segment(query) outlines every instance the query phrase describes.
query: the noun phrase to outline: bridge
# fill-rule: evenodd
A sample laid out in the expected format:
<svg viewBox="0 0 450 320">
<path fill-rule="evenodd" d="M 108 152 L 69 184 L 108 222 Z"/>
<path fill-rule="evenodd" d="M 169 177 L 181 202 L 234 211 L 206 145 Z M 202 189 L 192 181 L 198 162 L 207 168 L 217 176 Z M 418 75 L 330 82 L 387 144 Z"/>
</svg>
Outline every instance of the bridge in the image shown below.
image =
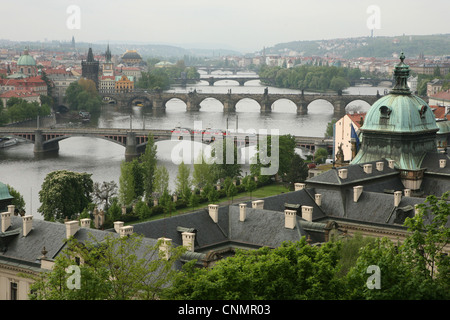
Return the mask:
<svg viewBox="0 0 450 320">
<path fill-rule="evenodd" d="M 367 102 L 370 106 L 382 96 L 380 95 L 349 95 L 327 94 L 269 94 L 266 88 L 264 93 L 260 94 L 248 93 L 232 93 L 231 90 L 226 93 L 202 93 L 195 91 L 187 93 L 158 92 L 142 91 L 137 91 L 129 93 L 116 93 L 118 94 L 105 93 L 101 94 L 105 102 L 117 104 L 122 107 L 128 107 L 139 104 L 157 110 L 164 111 L 168 102 L 173 99 L 177 99 L 183 101 L 186 105 L 186 111 L 199 111 L 201 107 L 201 103 L 207 99 L 215 99 L 222 103 L 224 112 L 235 112 L 237 103 L 244 99 L 250 99 L 256 101 L 260 106 L 261 113 L 268 113 L 272 111 L 274 103 L 279 100 L 285 99 L 293 102 L 296 106 L 297 114 L 307 114 L 309 106 L 313 101 L 320 100 L 325 100 L 332 104 L 334 111 L 334 117 L 338 119 L 346 114 L 345 108 L 350 103 L 357 100 L 361 100 Z"/>
<path fill-rule="evenodd" d="M 222 67 L 216 66 L 218 67 L 212 66 L 198 66 L 198 65 L 194 67 L 198 70 L 207 71 L 205 72 L 209 75 L 214 71 L 229 71 L 236 75 L 238 71 L 248 71 L 248 68 L 239 67 L 235 66 L 231 67 Z"/>
<path fill-rule="evenodd" d="M 209 86 L 214 86 L 216 82 L 223 81 L 233 81 L 237 82 L 239 86 L 244 86 L 246 82 L 256 80 L 264 80 L 258 77 L 230 76 L 215 77 L 213 76 L 211 77 L 202 77 L 195 79 L 187 79 L 181 78 L 175 79 L 173 85 L 178 85 L 184 87 L 188 84 L 195 84 L 201 81 L 205 81 L 208 82 Z"/>
<path fill-rule="evenodd" d="M 171 140 L 184 140 L 199 141 L 203 143 L 209 143 L 215 140 L 216 133 L 209 134 L 201 133 L 198 137 L 197 133 L 190 129 L 184 131 L 177 132 L 172 129 L 168 130 L 162 129 L 135 129 L 131 130 L 127 129 L 103 128 L 40 128 L 0 127 L 0 135 L 12 135 L 23 139 L 34 144 L 34 154 L 41 154 L 47 152 L 57 152 L 59 149 L 59 141 L 75 136 L 82 137 L 93 137 L 107 140 L 125 147 L 125 159 L 132 159 L 145 152 L 145 148 L 148 141 L 149 134 L 152 134 L 155 142 Z M 317 146 L 324 147 L 331 147 L 332 143 L 332 139 L 326 139 L 318 137 L 306 137 L 296 136 L 295 139 L 298 147 L 303 147 L 312 150 Z M 241 147 L 251 145 L 257 142 L 259 138 L 259 134 L 254 135 L 243 132 L 231 133 L 236 145 Z"/>
</svg>

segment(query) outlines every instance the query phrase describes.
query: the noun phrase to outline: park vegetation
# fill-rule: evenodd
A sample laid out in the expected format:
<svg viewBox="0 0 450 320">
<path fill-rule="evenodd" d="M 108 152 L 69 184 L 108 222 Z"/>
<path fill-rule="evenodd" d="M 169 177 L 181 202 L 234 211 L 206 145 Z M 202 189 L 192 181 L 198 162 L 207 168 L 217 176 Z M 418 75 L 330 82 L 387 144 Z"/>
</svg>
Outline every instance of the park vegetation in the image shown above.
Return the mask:
<svg viewBox="0 0 450 320">
<path fill-rule="evenodd" d="M 26 101 L 26 100 L 14 97 L 7 100 L 5 108 L 0 100 L 0 125 L 28 120 L 35 119 L 39 116 L 47 116 L 51 114 L 51 108 L 48 102 L 47 96 L 41 95 L 41 106 L 37 101 L 32 102 Z"/>
<path fill-rule="evenodd" d="M 313 91 L 319 91 L 323 92 L 329 90 L 337 92 L 341 92 L 348 87 L 349 87 L 352 81 L 359 80 L 363 75 L 359 69 L 355 68 L 348 68 L 333 66 L 302 65 L 291 68 L 284 68 L 276 66 L 262 66 L 259 71 L 259 75 L 265 84 L 278 87 L 300 90 Z"/>
<path fill-rule="evenodd" d="M 178 79 L 199 79 L 200 76 L 195 67 L 187 67 L 184 62 L 184 60 L 179 60 L 174 64 L 166 66 L 159 67 L 155 65 L 161 60 L 154 58 L 148 61 L 148 72 L 142 72 L 141 78 L 137 81 L 136 86 L 137 88 L 158 91 L 167 90 Z"/>
<path fill-rule="evenodd" d="M 98 92 L 94 82 L 92 80 L 81 78 L 79 80 L 70 84 L 66 91 L 65 100 L 70 106 L 70 110 L 76 111 L 98 112 L 102 104 L 102 99 Z"/>
</svg>

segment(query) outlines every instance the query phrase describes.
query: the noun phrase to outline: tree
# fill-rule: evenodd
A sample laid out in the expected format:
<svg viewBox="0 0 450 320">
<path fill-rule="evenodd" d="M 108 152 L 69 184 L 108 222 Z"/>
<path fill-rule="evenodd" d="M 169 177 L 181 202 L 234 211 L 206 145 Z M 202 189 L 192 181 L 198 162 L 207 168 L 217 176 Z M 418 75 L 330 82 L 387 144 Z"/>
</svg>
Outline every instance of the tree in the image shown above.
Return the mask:
<svg viewBox="0 0 450 320">
<path fill-rule="evenodd" d="M 215 142 L 213 148 L 212 156 L 218 156 L 218 160 L 212 164 L 212 170 L 216 176 L 216 180 L 223 179 L 227 177 L 235 178 L 241 176 L 241 166 L 238 161 L 238 153 L 237 148 L 233 143 L 233 160 L 227 159 L 227 148 L 230 148 L 227 145 L 227 139 L 223 139 Z"/>
<path fill-rule="evenodd" d="M 342 77 L 335 77 L 331 80 L 330 85 L 330 89 L 331 89 L 338 92 L 343 90 L 349 87 L 350 85 L 348 81 Z"/>
<path fill-rule="evenodd" d="M 179 166 L 178 167 L 178 171 L 176 183 L 176 191 L 183 201 L 186 203 L 190 200 L 189 199 L 191 192 L 191 185 L 190 172 L 190 168 L 182 162 L 181 162 Z"/>
<path fill-rule="evenodd" d="M 91 112 L 95 112 L 99 110 L 102 103 L 102 100 L 96 89 L 95 84 L 92 80 L 81 78 L 79 81 L 71 83 L 66 90 L 65 101 L 70 104 L 71 110 L 83 110 Z"/>
<path fill-rule="evenodd" d="M 296 182 L 301 182 L 305 180 L 307 178 L 308 174 L 308 168 L 306 164 L 300 156 L 300 155 L 296 154 L 292 157 L 291 161 L 291 165 L 289 170 L 284 178 L 284 181 L 289 184 L 291 190 L 293 190 Z"/>
<path fill-rule="evenodd" d="M 227 177 L 224 182 L 224 186 L 226 194 L 228 198 L 231 198 L 230 203 L 232 203 L 233 197 L 238 194 L 237 189 L 237 188 L 230 177 Z"/>
<path fill-rule="evenodd" d="M 322 148 L 318 148 L 314 154 L 314 158 L 317 163 L 324 163 L 328 156 L 328 151 L 326 149 Z"/>
<path fill-rule="evenodd" d="M 329 122 L 328 122 L 325 133 L 325 138 L 329 138 L 334 136 L 334 126 L 337 120 L 334 118 Z"/>
<path fill-rule="evenodd" d="M 9 191 L 9 193 L 13 198 L 11 204 L 15 206 L 15 211 L 20 213 L 21 212 L 23 213 L 25 209 L 25 202 L 22 195 L 16 190 L 11 186 L 7 184 L 8 185 L 6 185 Z"/>
<path fill-rule="evenodd" d="M 169 174 L 167 168 L 163 166 L 157 166 L 155 173 L 154 185 L 154 189 L 156 193 L 160 196 L 162 196 L 165 191 L 170 191 L 168 190 L 169 184 Z"/>
<path fill-rule="evenodd" d="M 386 238 L 376 240 L 361 249 L 356 265 L 347 275 L 351 299 L 411 299 L 415 300 L 432 299 L 443 299 L 448 300 L 450 296 L 450 279 L 449 274 L 450 258 L 443 252 L 443 248 L 450 243 L 450 229 L 447 225 L 450 214 L 447 191 L 440 199 L 430 195 L 423 204 L 419 205 L 417 214 L 412 218 L 406 218 L 404 225 L 408 228 L 408 233 L 402 244 L 397 244 Z M 367 286 L 367 271 L 370 266 L 375 266 L 379 269 L 380 285 L 377 291 Z"/>
<path fill-rule="evenodd" d="M 142 177 L 138 173 L 136 169 L 137 161 L 131 161 L 133 162 L 122 161 L 121 166 L 121 174 L 119 178 L 119 198 L 121 203 L 126 206 L 131 204 L 135 200 L 139 197 L 138 191 L 140 190 L 139 185 L 139 181 Z"/>
<path fill-rule="evenodd" d="M 250 193 L 250 198 L 252 198 L 252 193 L 257 187 L 257 185 L 254 179 L 255 178 L 251 176 L 247 176 L 242 179 L 242 182 L 246 191 Z"/>
<path fill-rule="evenodd" d="M 294 243 L 288 242 L 274 249 L 266 247 L 255 250 L 237 250 L 235 256 L 218 261 L 213 268 L 195 268 L 193 261 L 184 265 L 183 271 L 174 278 L 173 286 L 166 291 L 164 297 L 169 299 L 198 300 L 272 300 L 276 299 L 285 300 L 303 300 L 336 299 L 340 297 L 345 289 L 345 280 L 336 276 L 339 247 L 339 243 L 327 243 L 322 246 L 313 247 L 308 245 L 303 237 L 302 240 Z"/>
<path fill-rule="evenodd" d="M 172 197 L 169 193 L 168 189 L 166 188 L 165 188 L 159 200 L 159 204 L 163 207 L 164 213 L 165 214 L 171 215 L 171 214 L 175 209 L 176 207 Z"/>
<path fill-rule="evenodd" d="M 150 133 L 148 137 L 147 144 L 145 149 L 145 153 L 140 157 L 142 168 L 145 198 L 148 202 L 151 199 L 154 188 L 154 184 L 155 174 L 157 163 L 157 147 L 154 141 L 154 136 Z"/>
<path fill-rule="evenodd" d="M 111 234 L 100 240 L 92 238 L 82 243 L 72 238 L 68 241 L 67 246 L 63 253 L 57 256 L 54 267 L 51 271 L 39 275 L 31 286 L 30 300 L 142 300 L 159 299 L 166 286 L 170 283 L 177 271 L 174 265 L 186 249 L 182 246 L 168 248 L 168 260 L 163 252 L 159 250 L 162 240 L 152 245 L 142 236 L 135 234 L 122 238 Z M 74 267 L 74 257 L 79 257 L 83 263 L 78 266 L 80 273 L 80 285 L 78 289 L 72 288 L 69 284 L 73 285 L 70 278 L 73 274 L 66 272 L 67 268 Z"/>
<path fill-rule="evenodd" d="M 44 220 L 57 220 L 67 218 L 72 219 L 86 208 L 92 200 L 90 195 L 93 191 L 93 182 L 91 178 L 91 174 L 85 173 L 80 173 L 64 170 L 50 172 L 46 177 L 39 192 L 39 197 L 41 204 L 38 210 L 44 217 Z"/>
<path fill-rule="evenodd" d="M 93 186 L 93 197 L 95 201 L 96 201 L 98 205 L 103 205 L 104 210 L 107 211 L 110 205 L 111 198 L 115 197 L 117 194 L 117 184 L 113 181 L 108 182 L 104 181 L 101 185 L 99 182 L 95 182 Z"/>
<path fill-rule="evenodd" d="M 217 179 L 212 169 L 212 165 L 207 163 L 204 159 L 202 152 L 194 163 L 193 178 L 193 182 L 195 186 L 199 189 L 204 188 L 208 185 L 213 185 L 216 183 Z"/>
</svg>

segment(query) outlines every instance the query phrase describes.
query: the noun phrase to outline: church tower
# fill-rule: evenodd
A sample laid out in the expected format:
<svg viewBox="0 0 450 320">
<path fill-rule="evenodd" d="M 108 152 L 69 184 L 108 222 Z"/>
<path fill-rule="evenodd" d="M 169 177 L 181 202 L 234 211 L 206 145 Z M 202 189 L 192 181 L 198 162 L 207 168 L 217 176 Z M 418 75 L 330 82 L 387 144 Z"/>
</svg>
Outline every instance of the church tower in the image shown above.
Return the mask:
<svg viewBox="0 0 450 320">
<path fill-rule="evenodd" d="M 89 48 L 87 59 L 86 61 L 82 60 L 82 77 L 94 81 L 95 84 L 98 91 L 99 85 L 98 87 L 99 81 L 99 61 L 94 60 L 93 51 L 92 53 L 92 48 Z"/>
<path fill-rule="evenodd" d="M 363 125 L 360 129 L 362 136 L 361 148 L 350 164 L 360 164 L 385 159 L 394 163 L 397 170 L 399 170 L 402 182 L 405 188 L 413 190 L 419 190 L 423 177 L 424 170 L 421 165 L 427 153 L 437 153 L 436 133 L 439 129 L 437 125 L 433 111 L 424 100 L 412 94 L 407 84 L 407 80 L 409 76 L 409 66 L 403 62 L 405 58 L 403 52 L 400 57 L 400 62 L 395 66 L 394 75 L 395 85 L 388 95 L 384 96 L 374 103 L 367 113 Z"/>
<path fill-rule="evenodd" d="M 110 50 L 109 45 L 108 43 L 107 49 L 105 53 L 105 61 L 102 66 L 102 72 L 103 76 L 114 76 L 114 65 L 111 59 L 112 59 L 111 51 Z"/>
</svg>

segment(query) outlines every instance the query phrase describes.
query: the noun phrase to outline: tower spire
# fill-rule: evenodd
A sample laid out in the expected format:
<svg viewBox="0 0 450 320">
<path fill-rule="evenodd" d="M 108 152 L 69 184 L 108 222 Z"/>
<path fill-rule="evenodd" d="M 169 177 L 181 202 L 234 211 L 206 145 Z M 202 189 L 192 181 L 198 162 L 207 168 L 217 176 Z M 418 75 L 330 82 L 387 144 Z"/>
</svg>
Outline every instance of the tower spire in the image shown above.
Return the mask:
<svg viewBox="0 0 450 320">
<path fill-rule="evenodd" d="M 411 93 L 409 86 L 408 88 L 407 80 L 409 76 L 409 67 L 408 65 L 404 63 L 405 56 L 403 52 L 401 52 L 400 59 L 400 63 L 399 63 L 395 66 L 394 73 L 395 86 L 394 87 L 391 91 L 390 93 L 395 94 L 410 95 Z"/>
</svg>

